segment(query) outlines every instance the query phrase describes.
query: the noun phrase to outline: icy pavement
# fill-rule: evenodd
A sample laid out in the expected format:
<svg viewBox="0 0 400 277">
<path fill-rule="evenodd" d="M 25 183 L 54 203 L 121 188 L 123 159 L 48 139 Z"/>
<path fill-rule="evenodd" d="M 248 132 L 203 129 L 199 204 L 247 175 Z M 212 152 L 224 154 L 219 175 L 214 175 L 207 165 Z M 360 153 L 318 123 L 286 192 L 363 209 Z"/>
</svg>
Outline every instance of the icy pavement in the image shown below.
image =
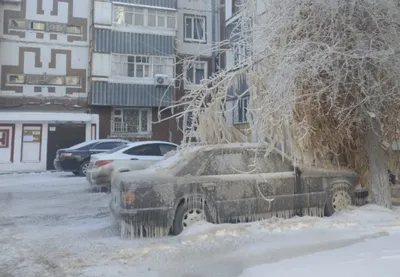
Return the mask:
<svg viewBox="0 0 400 277">
<path fill-rule="evenodd" d="M 249 224 L 223 225 L 199 224 L 178 237 L 168 237 L 160 239 L 121 240 L 108 211 L 108 194 L 89 192 L 86 179 L 63 173 L 0 175 L 0 277 L 158 277 L 263 277 L 267 275 L 286 276 L 305 276 L 322 274 L 326 276 L 353 276 L 358 273 L 367 276 L 397 276 L 400 259 L 400 210 L 390 211 L 371 205 L 327 218 L 296 218 L 289 220 L 274 219 Z"/>
</svg>

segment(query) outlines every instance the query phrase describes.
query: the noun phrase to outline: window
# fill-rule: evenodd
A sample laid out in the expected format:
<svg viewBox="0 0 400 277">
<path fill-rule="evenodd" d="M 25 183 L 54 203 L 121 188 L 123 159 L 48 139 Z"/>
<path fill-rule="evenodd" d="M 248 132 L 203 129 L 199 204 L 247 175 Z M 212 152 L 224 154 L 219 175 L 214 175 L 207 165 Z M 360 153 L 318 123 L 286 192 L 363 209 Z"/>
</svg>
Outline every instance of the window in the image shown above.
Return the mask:
<svg viewBox="0 0 400 277">
<path fill-rule="evenodd" d="M 149 8 L 148 12 L 147 21 L 147 26 L 154 27 L 158 26 L 157 25 L 157 14 L 156 10 L 150 10 Z"/>
<path fill-rule="evenodd" d="M 44 31 L 45 29 L 45 23 L 41 22 L 31 22 L 30 25 L 30 29 L 33 30 Z"/>
<path fill-rule="evenodd" d="M 126 6 L 114 6 L 114 24 L 126 24 L 139 26 L 143 26 L 163 28 L 176 28 L 176 12 L 170 11 L 159 10 L 152 8 L 146 8 Z"/>
<path fill-rule="evenodd" d="M 149 77 L 151 76 L 150 67 L 149 57 L 143 56 L 128 56 L 128 76 L 131 77 L 140 77 L 138 78 L 145 77 Z"/>
<path fill-rule="evenodd" d="M 69 34 L 81 34 L 82 32 L 82 31 L 80 26 L 67 26 L 66 32 Z"/>
<path fill-rule="evenodd" d="M 162 156 L 160 150 L 158 146 L 158 144 L 146 144 L 148 145 L 144 145 L 133 147 L 123 152 L 125 154 L 139 156 Z"/>
<path fill-rule="evenodd" d="M 185 16 L 185 30 L 184 39 L 185 41 L 200 42 L 206 42 L 206 38 L 205 34 L 206 28 L 206 18 L 204 17 L 192 16 Z"/>
<path fill-rule="evenodd" d="M 165 144 L 159 144 L 160 152 L 161 150 L 161 155 L 165 155 L 167 153 L 171 151 L 176 150 L 176 146 Z"/>
<path fill-rule="evenodd" d="M 218 150 L 214 151 L 210 156 L 211 159 L 207 162 L 207 165 L 202 175 L 210 175 L 231 174 L 241 174 L 242 172 L 246 172 L 246 168 L 247 166 L 246 162 L 244 158 L 244 154 L 239 150 L 225 149 L 223 150 Z"/>
<path fill-rule="evenodd" d="M 186 64 L 186 68 L 185 72 L 186 76 L 185 75 L 186 79 L 189 83 L 196 84 L 201 84 L 201 80 L 207 78 L 207 62 L 199 62 L 197 61 L 191 64 Z"/>
<path fill-rule="evenodd" d="M 61 33 L 74 34 L 78 35 L 82 34 L 82 27 L 80 26 L 68 26 L 65 24 L 60 23 L 42 22 L 29 21 L 27 22 L 23 20 L 18 20 L 12 19 L 9 23 L 9 28 L 12 29 L 26 29 L 38 31 L 45 31 L 53 33 Z"/>
<path fill-rule="evenodd" d="M 237 43 L 233 45 L 234 59 L 234 65 L 236 65 L 243 64 L 246 59 L 246 49 L 244 44 L 242 43 Z"/>
<path fill-rule="evenodd" d="M 9 146 L 9 131 L 11 130 L 5 129 L 0 129 L 0 148 L 8 148 Z"/>
<path fill-rule="evenodd" d="M 125 148 L 127 148 L 127 144 L 123 143 L 125 144 L 121 144 L 121 145 L 111 149 L 111 150 L 106 151 L 105 153 L 110 154 L 116 153 L 117 152 Z"/>
<path fill-rule="evenodd" d="M 49 23 L 48 26 L 48 31 L 51 32 L 64 33 L 65 31 L 65 25 L 63 24 Z"/>
<path fill-rule="evenodd" d="M 134 11 L 134 25 L 139 26 L 144 26 L 144 9 L 140 8 L 135 8 Z"/>
<path fill-rule="evenodd" d="M 186 131 L 191 131 L 194 121 L 193 112 L 185 112 L 184 117 L 184 127 Z"/>
<path fill-rule="evenodd" d="M 173 79 L 174 73 L 174 68 L 175 58 L 163 57 L 152 56 L 128 55 L 117 55 L 112 55 L 112 75 L 115 76 L 125 77 L 148 78 L 153 77 L 157 74 L 165 74 Z"/>
<path fill-rule="evenodd" d="M 247 117 L 248 102 L 249 100 L 247 96 L 246 98 L 242 98 L 238 99 L 236 107 L 233 109 L 234 115 L 234 122 L 235 124 L 242 123 L 246 123 L 248 122 Z"/>
<path fill-rule="evenodd" d="M 46 84 L 51 85 L 64 85 L 64 78 L 61 76 L 55 76 L 47 75 L 46 78 Z"/>
<path fill-rule="evenodd" d="M 44 85 L 46 80 L 45 79 L 45 75 L 26 75 L 26 83 L 29 84 L 36 85 Z"/>
<path fill-rule="evenodd" d="M 75 76 L 66 76 L 65 79 L 65 85 L 70 86 L 79 86 L 81 81 L 80 78 L 81 77 Z"/>
<path fill-rule="evenodd" d="M 240 11 L 241 5 L 240 1 L 238 0 L 232 0 L 232 15 L 234 15 L 238 12 Z"/>
<path fill-rule="evenodd" d="M 139 134 L 141 133 L 146 134 L 150 132 L 151 124 L 151 109 L 130 109 L 124 108 L 122 109 L 114 109 L 112 116 L 113 123 L 112 129 L 114 133 L 132 133 Z"/>
<path fill-rule="evenodd" d="M 157 27 L 165 28 L 166 26 L 166 12 L 162 11 L 157 11 Z"/>
<path fill-rule="evenodd" d="M 108 150 L 112 149 L 116 147 L 118 147 L 122 144 L 125 144 L 122 142 L 116 141 L 112 141 L 110 142 L 101 142 L 92 147 L 91 149 L 96 150 Z"/>
<path fill-rule="evenodd" d="M 12 29 L 26 29 L 26 21 L 24 20 L 15 19 L 11 19 L 9 23 L 9 28 Z"/>
<path fill-rule="evenodd" d="M 282 159 L 281 155 L 275 152 L 272 152 L 265 156 L 265 152 L 249 149 L 251 150 L 247 150 L 248 159 L 247 163 L 248 167 L 245 171 L 255 171 L 255 173 L 262 173 L 285 172 L 292 171 L 294 170 L 293 166 L 290 162 L 285 159 Z"/>
<path fill-rule="evenodd" d="M 40 85 L 52 85 L 52 86 L 56 85 L 79 86 L 80 84 L 80 76 L 62 76 L 48 75 L 42 74 L 44 75 L 26 74 L 9 74 L 8 77 L 7 82 L 11 84 L 17 84 Z"/>
<path fill-rule="evenodd" d="M 8 75 L 8 83 L 13 84 L 21 84 L 25 83 L 25 76 L 22 74 L 12 74 Z"/>
<path fill-rule="evenodd" d="M 175 28 L 176 26 L 176 21 L 175 12 L 167 12 L 167 28 Z"/>
</svg>

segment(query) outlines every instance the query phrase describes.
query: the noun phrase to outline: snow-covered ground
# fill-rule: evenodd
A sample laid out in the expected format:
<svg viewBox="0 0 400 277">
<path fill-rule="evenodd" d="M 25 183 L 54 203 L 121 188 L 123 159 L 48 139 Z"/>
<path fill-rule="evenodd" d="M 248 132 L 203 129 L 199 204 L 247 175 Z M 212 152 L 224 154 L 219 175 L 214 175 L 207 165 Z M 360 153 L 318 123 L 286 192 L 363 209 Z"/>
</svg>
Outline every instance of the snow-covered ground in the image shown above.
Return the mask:
<svg viewBox="0 0 400 277">
<path fill-rule="evenodd" d="M 327 218 L 296 218 L 288 220 L 274 219 L 250 224 L 224 225 L 199 224 L 178 237 L 168 237 L 160 239 L 121 240 L 108 210 L 108 194 L 89 192 L 86 179 L 63 173 L 0 175 L 0 277 L 73 277 L 77 276 L 94 277 L 231 277 L 300 276 L 346 276 L 397 276 L 399 271 L 400 255 L 400 209 L 390 211 L 371 205 Z"/>
</svg>

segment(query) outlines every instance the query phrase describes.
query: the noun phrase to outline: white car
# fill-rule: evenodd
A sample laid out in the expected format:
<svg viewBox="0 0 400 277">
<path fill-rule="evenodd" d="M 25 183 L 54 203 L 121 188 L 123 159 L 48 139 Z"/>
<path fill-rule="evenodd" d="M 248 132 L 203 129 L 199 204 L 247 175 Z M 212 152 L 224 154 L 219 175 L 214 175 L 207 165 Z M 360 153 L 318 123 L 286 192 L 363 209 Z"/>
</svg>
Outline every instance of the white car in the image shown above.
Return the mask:
<svg viewBox="0 0 400 277">
<path fill-rule="evenodd" d="M 142 141 L 140 142 L 135 142 L 123 145 L 115 148 L 103 153 L 92 155 L 90 161 L 88 168 L 88 172 L 86 176 L 92 188 L 96 188 L 100 190 L 104 188 L 109 188 L 111 179 L 114 172 L 122 172 L 143 169 L 163 159 L 165 154 L 176 149 L 178 145 L 173 143 L 162 141 Z"/>
</svg>

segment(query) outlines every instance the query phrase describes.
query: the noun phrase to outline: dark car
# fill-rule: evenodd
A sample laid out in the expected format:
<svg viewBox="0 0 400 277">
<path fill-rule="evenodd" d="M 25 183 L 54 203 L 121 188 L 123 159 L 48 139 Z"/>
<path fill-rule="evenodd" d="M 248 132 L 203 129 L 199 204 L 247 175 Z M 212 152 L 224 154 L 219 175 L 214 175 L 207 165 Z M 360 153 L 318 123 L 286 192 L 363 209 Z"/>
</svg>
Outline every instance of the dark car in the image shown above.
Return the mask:
<svg viewBox="0 0 400 277">
<path fill-rule="evenodd" d="M 214 223 L 234 223 L 255 221 L 275 216 L 286 218 L 298 215 L 329 216 L 338 211 L 343 210 L 356 203 L 356 198 L 368 197 L 367 191 L 355 193 L 355 188 L 359 183 L 359 176 L 354 172 L 342 170 L 341 171 L 310 167 L 306 168 L 295 167 L 290 160 L 276 149 L 265 156 L 267 149 L 254 144 L 229 144 L 222 146 L 197 146 L 191 149 L 182 150 L 173 156 L 157 163 L 144 170 L 131 172 L 121 173 L 113 179 L 111 187 L 112 194 L 110 208 L 114 215 L 120 222 L 121 236 L 165 236 L 171 231 L 176 235 L 195 222 L 203 220 Z"/>
<path fill-rule="evenodd" d="M 59 171 L 71 172 L 77 175 L 82 176 L 86 176 L 87 169 L 90 161 L 91 154 L 95 154 L 104 152 L 130 142 L 126 140 L 116 139 L 99 139 L 85 142 L 75 145 L 65 149 L 61 149 L 57 150 L 56 156 L 54 162 L 54 167 Z"/>
</svg>

